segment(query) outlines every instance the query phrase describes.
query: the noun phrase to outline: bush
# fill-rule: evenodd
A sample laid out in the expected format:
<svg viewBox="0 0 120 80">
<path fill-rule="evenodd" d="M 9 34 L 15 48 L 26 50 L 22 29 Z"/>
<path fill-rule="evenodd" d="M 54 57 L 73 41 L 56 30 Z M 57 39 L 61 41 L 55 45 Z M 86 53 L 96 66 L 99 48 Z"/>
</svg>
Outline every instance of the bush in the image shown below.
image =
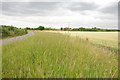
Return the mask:
<svg viewBox="0 0 120 80">
<path fill-rule="evenodd" d="M 17 27 L 9 26 L 1 25 L 0 28 L 2 30 L 0 34 L 2 34 L 2 38 L 4 38 L 12 36 L 18 36 L 23 35 L 27 33 L 27 30 L 23 29 L 15 28 Z"/>
</svg>

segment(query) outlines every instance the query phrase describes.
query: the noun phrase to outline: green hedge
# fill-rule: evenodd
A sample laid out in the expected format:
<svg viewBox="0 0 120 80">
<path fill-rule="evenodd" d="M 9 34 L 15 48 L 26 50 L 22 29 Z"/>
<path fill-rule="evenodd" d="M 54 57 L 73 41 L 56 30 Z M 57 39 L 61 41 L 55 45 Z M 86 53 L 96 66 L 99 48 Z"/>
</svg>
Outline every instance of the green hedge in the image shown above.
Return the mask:
<svg viewBox="0 0 120 80">
<path fill-rule="evenodd" d="M 0 35 L 1 37 L 0 38 L 4 38 L 9 37 L 19 36 L 22 35 L 27 34 L 27 30 L 25 29 L 18 28 L 11 26 L 0 25 Z"/>
</svg>

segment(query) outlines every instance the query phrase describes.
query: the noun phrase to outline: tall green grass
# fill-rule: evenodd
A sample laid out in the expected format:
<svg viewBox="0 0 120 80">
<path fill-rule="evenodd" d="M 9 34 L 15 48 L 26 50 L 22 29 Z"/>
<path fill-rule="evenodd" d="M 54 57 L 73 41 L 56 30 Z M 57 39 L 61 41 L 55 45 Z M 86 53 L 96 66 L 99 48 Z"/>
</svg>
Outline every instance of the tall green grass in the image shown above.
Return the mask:
<svg viewBox="0 0 120 80">
<path fill-rule="evenodd" d="M 1 47 L 2 43 L 0 41 L 0 79 L 2 79 L 2 45 Z"/>
<path fill-rule="evenodd" d="M 3 66 L 2 73 L 3 71 L 2 76 L 5 78 L 116 78 L 117 76 L 118 69 L 117 65 L 118 65 L 117 55 L 98 48 L 92 45 L 87 41 L 81 39 L 77 37 L 72 37 L 58 33 L 42 32 L 35 32 L 35 35 L 19 41 L 15 42 L 14 42 L 11 44 L 5 45 L 3 46 L 2 63 L 2 68 Z"/>
</svg>

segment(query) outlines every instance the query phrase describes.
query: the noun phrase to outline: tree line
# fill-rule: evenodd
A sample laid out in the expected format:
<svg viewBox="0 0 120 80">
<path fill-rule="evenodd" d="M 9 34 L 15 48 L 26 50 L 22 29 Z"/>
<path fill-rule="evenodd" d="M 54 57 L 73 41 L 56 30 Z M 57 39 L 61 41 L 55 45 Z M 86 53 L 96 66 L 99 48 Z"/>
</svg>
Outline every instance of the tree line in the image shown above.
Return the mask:
<svg viewBox="0 0 120 80">
<path fill-rule="evenodd" d="M 24 29 L 31 30 L 59 30 L 54 28 L 48 27 L 50 28 L 45 28 L 44 26 L 40 26 L 36 28 L 25 27 L 27 28 Z"/>
<path fill-rule="evenodd" d="M 120 31 L 120 30 L 116 29 L 102 29 L 94 27 L 95 28 L 86 28 L 82 27 L 78 28 L 67 28 L 69 27 L 64 28 L 60 27 L 62 28 L 59 30 L 66 31 L 108 31 L 106 32 L 111 31 Z"/>
<path fill-rule="evenodd" d="M 25 29 L 30 30 L 55 30 L 68 31 L 120 31 L 120 30 L 114 29 L 102 29 L 94 27 L 92 28 L 86 28 L 82 27 L 78 28 L 69 28 L 67 27 L 63 28 L 61 27 L 60 29 L 50 28 L 45 28 L 44 26 L 40 26 L 37 28 L 30 28 L 28 27 Z"/>
</svg>

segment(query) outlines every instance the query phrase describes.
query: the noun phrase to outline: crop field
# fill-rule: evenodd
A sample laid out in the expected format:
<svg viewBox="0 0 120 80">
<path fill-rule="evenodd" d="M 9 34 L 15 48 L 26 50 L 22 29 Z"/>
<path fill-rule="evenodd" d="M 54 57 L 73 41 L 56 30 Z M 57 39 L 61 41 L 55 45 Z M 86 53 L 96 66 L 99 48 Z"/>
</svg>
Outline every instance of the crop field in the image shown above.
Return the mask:
<svg viewBox="0 0 120 80">
<path fill-rule="evenodd" d="M 86 40 L 86 39 L 93 44 L 97 46 L 105 48 L 113 52 L 117 52 L 118 50 L 118 32 L 84 32 L 80 31 L 82 32 L 78 31 L 48 31 L 50 32 L 61 33 L 76 37 L 80 37 L 82 39 Z"/>
<path fill-rule="evenodd" d="M 6 45 L 3 45 L 2 48 L 3 53 L 2 56 L 2 77 L 5 78 L 117 78 L 118 76 L 118 57 L 116 53 L 114 52 L 109 51 L 105 49 L 100 48 L 95 45 L 91 44 L 90 40 L 94 40 L 93 38 L 89 38 L 94 35 L 88 33 L 89 37 L 88 38 L 89 40 L 86 40 L 85 40 L 80 37 L 71 37 L 71 35 L 73 36 L 76 35 L 81 35 L 76 33 L 71 34 L 70 31 L 69 33 L 70 35 L 65 35 L 58 32 L 56 33 L 49 32 L 43 31 L 34 31 L 34 36 L 30 36 L 25 38 Z M 99 37 L 96 33 L 96 35 L 94 38 L 104 39 L 102 40 L 106 39 L 110 41 L 116 42 L 116 38 L 115 40 L 113 37 L 117 38 L 114 35 L 109 38 L 105 37 L 107 34 L 103 36 L 99 35 Z M 80 34 L 82 35 L 84 35 L 84 34 Z M 96 42 L 97 44 L 97 39 Z"/>
</svg>

